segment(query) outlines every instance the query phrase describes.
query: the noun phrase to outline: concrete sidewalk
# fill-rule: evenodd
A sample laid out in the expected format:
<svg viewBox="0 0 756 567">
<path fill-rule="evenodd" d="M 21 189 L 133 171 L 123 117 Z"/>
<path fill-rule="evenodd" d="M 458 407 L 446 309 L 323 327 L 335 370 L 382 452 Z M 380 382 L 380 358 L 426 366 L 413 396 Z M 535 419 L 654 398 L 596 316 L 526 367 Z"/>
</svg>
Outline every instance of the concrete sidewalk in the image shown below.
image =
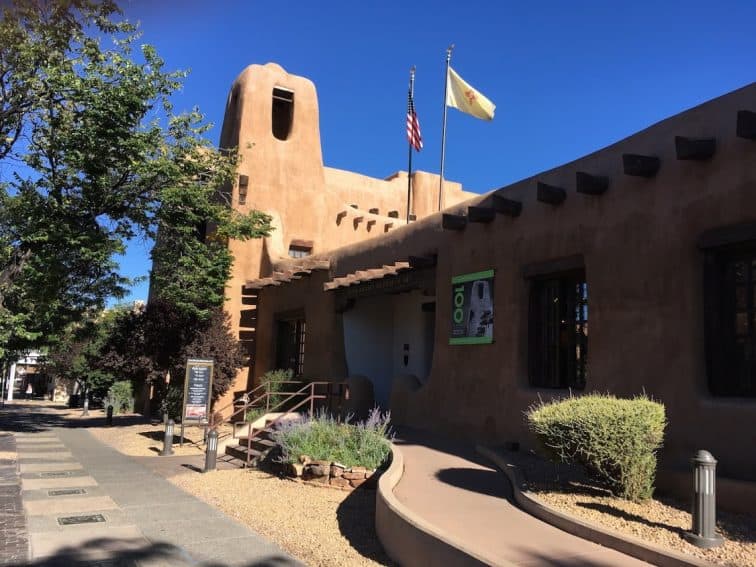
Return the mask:
<svg viewBox="0 0 756 567">
<path fill-rule="evenodd" d="M 515 506 L 512 502 L 511 487 L 503 474 L 476 454 L 473 448 L 415 430 L 402 430 L 395 442 L 404 455 L 404 474 L 393 492 L 401 503 L 424 520 L 486 558 L 486 562 L 493 565 L 562 566 L 586 566 L 590 567 L 639 566 L 648 564 L 626 555 L 571 535 L 536 519 Z"/>
<path fill-rule="evenodd" d="M 271 543 L 217 510 L 178 488 L 151 470 L 97 440 L 84 429 L 59 427 L 54 415 L 41 408 L 28 410 L 37 415 L 23 415 L 23 430 L 15 433 L 21 480 L 21 495 L 26 514 L 31 556 L 28 563 L 19 562 L 14 565 L 55 566 L 138 566 L 151 567 L 292 566 L 300 564 Z M 13 427 L 12 416 L 6 414 L 3 425 Z"/>
</svg>

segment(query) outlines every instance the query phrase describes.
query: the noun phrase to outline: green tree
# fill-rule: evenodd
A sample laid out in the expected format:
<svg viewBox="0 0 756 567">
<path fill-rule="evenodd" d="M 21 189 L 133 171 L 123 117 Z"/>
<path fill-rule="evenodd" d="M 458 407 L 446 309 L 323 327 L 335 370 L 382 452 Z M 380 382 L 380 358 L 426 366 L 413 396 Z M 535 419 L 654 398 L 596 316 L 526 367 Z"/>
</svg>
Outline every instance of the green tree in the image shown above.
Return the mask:
<svg viewBox="0 0 756 567">
<path fill-rule="evenodd" d="M 153 257 L 157 267 L 153 273 L 153 285 L 160 295 L 186 312 L 207 320 L 212 307 L 220 304 L 232 260 L 224 243 L 227 238 L 243 239 L 265 235 L 270 231 L 269 216 L 254 211 L 246 216 L 232 210 L 218 187 L 229 187 L 237 166 L 237 152 L 215 150 L 203 137 L 209 127 L 199 110 L 175 115 L 170 100 L 186 73 L 164 71 L 164 63 L 151 46 L 134 49 L 138 36 L 135 26 L 120 20 L 118 7 L 110 0 L 16 0 L 3 10 L 0 26 L 0 268 L 0 359 L 53 339 L 87 314 L 99 311 L 108 297 L 122 296 L 129 281 L 120 275 L 113 256 L 124 251 L 128 239 L 160 235 Z"/>
<path fill-rule="evenodd" d="M 79 322 L 68 329 L 51 348 L 48 354 L 45 371 L 57 380 L 69 381 L 78 384 L 78 390 L 82 395 L 103 397 L 110 387 L 117 379 L 117 370 L 105 363 L 104 355 L 114 335 L 114 331 L 131 315 L 126 307 L 120 307 L 107 310 Z"/>
</svg>

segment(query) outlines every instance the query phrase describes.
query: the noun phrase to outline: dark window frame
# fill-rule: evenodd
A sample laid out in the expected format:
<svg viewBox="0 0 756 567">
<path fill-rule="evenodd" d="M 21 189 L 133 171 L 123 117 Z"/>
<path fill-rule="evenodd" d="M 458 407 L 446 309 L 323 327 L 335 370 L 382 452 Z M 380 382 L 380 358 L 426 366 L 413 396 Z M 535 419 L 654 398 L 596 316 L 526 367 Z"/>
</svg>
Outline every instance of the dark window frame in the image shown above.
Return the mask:
<svg viewBox="0 0 756 567">
<path fill-rule="evenodd" d="M 704 330 L 707 386 L 710 394 L 715 397 L 756 398 L 756 240 L 754 232 L 743 229 L 751 225 L 739 225 L 706 232 L 698 242 L 704 253 Z M 736 240 L 743 236 L 750 236 L 748 240 Z"/>
<path fill-rule="evenodd" d="M 306 319 L 303 310 L 276 315 L 275 320 L 276 330 L 275 353 L 276 369 L 292 369 L 295 377 L 301 377 L 304 373 L 306 341 Z"/>
<path fill-rule="evenodd" d="M 584 267 L 575 267 L 576 263 L 571 259 L 568 270 L 536 274 L 532 269 L 522 270 L 529 276 L 528 333 L 528 379 L 530 386 L 538 388 L 583 390 L 588 380 L 588 285 Z M 555 266 L 567 267 L 556 262 Z"/>
</svg>

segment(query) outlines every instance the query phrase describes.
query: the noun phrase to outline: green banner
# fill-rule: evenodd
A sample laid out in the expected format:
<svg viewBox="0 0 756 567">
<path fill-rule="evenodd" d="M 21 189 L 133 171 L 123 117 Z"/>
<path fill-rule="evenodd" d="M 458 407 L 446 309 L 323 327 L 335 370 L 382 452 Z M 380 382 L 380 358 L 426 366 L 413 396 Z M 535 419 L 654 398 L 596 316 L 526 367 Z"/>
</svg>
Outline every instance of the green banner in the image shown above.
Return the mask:
<svg viewBox="0 0 756 567">
<path fill-rule="evenodd" d="M 492 269 L 452 277 L 452 323 L 449 344 L 454 345 L 489 344 L 493 342 L 494 302 L 494 270 Z"/>
</svg>

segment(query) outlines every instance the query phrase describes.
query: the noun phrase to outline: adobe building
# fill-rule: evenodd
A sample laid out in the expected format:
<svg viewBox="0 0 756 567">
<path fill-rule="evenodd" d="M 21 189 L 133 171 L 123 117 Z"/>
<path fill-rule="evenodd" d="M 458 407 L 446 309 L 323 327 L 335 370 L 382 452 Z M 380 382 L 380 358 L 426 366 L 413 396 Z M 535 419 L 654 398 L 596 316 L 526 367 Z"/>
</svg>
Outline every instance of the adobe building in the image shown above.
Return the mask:
<svg viewBox="0 0 756 567">
<path fill-rule="evenodd" d="M 237 181 L 231 189 L 231 202 L 238 211 L 260 210 L 272 215 L 275 229 L 268 238 L 243 242 L 232 241 L 229 245 L 234 257 L 233 273 L 227 289 L 226 309 L 231 315 L 233 326 L 250 355 L 250 367 L 241 372 L 235 384 L 216 407 L 227 406 L 236 395 L 251 389 L 254 378 L 270 368 L 266 359 L 266 368 L 260 372 L 254 344 L 259 340 L 255 293 L 241 289 L 248 281 L 274 275 L 278 265 L 295 257 L 307 271 L 327 268 L 327 263 L 310 261 L 308 257 L 391 232 L 406 224 L 407 218 L 420 219 L 438 211 L 439 176 L 418 171 L 413 174 L 410 211 L 407 207 L 408 180 L 406 172 L 399 172 L 383 180 L 324 166 L 321 149 L 317 92 L 309 79 L 289 74 L 276 63 L 263 65 L 250 65 L 235 80 L 228 96 L 220 142 L 221 148 L 238 148 L 241 158 Z M 272 367 L 288 366 L 302 375 L 301 352 L 295 351 L 305 335 L 305 324 L 295 310 L 285 317 L 279 316 L 281 324 L 276 333 L 290 345 L 287 351 L 278 353 L 278 364 L 271 360 Z M 464 191 L 459 183 L 444 181 L 443 203 L 456 204 L 474 195 Z M 318 348 L 314 341 L 308 348 Z"/>
<path fill-rule="evenodd" d="M 247 296 L 255 306 L 254 376 L 287 363 L 304 377 L 339 381 L 358 374 L 372 382 L 375 402 L 392 411 L 392 421 L 486 443 L 516 442 L 532 447 L 523 413 L 534 402 L 594 391 L 631 397 L 644 392 L 665 404 L 669 423 L 661 456 L 660 484 L 688 487 L 691 455 L 705 447 L 718 459 L 723 488 L 752 491 L 756 476 L 756 83 L 670 118 L 617 143 L 575 161 L 483 195 L 468 195 L 451 184 L 444 211 L 433 212 L 431 175 L 417 174 L 416 221 L 406 225 L 384 214 L 389 209 L 402 210 L 406 179 L 373 180 L 321 166 L 314 85 L 270 65 L 246 69 L 233 87 L 224 128 L 224 145 L 254 143 L 243 164 L 240 179 L 247 184 L 246 205 L 274 212 L 281 228 L 267 241 L 233 245 L 237 263 L 228 308 L 242 320 Z M 278 87 L 293 93 L 295 103 L 288 140 L 270 140 L 270 117 Z M 298 241 L 312 241 L 311 256 L 291 259 L 286 253 Z M 291 320 L 301 332 L 291 334 Z"/>
</svg>

